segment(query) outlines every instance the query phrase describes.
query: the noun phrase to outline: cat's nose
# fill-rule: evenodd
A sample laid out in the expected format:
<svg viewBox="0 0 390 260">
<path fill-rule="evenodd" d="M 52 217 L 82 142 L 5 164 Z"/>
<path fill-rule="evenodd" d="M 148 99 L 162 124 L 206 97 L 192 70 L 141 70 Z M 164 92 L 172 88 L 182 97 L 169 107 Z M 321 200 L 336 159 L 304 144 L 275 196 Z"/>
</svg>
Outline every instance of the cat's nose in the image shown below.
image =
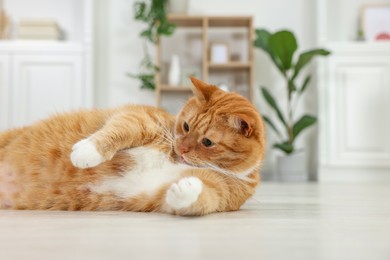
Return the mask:
<svg viewBox="0 0 390 260">
<path fill-rule="evenodd" d="M 188 153 L 189 151 L 189 147 L 182 143 L 179 147 L 179 150 L 181 154 Z"/>
</svg>

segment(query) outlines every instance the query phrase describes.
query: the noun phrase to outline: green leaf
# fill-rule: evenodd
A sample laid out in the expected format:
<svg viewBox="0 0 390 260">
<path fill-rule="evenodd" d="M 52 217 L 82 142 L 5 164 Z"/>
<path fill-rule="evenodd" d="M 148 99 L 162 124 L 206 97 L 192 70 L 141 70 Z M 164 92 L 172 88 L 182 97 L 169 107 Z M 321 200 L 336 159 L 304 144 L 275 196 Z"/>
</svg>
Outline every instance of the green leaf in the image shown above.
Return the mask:
<svg viewBox="0 0 390 260">
<path fill-rule="evenodd" d="M 298 91 L 302 94 L 304 92 L 308 85 L 311 79 L 311 77 L 309 74 L 305 79 L 303 84 L 300 90 Z"/>
<path fill-rule="evenodd" d="M 287 142 L 283 142 L 285 143 L 280 143 L 274 144 L 274 148 L 277 148 L 281 150 L 287 154 L 289 154 L 293 152 L 294 150 L 294 146 L 291 144 Z"/>
<path fill-rule="evenodd" d="M 278 116 L 278 117 L 286 128 L 287 128 L 287 124 L 276 102 L 269 92 L 268 92 L 266 88 L 262 87 L 262 93 L 264 97 L 267 102 L 276 112 Z"/>
<path fill-rule="evenodd" d="M 254 46 L 259 48 L 263 50 L 269 55 L 271 59 L 280 71 L 283 72 L 283 67 L 280 60 L 270 48 L 269 45 L 269 40 L 272 35 L 270 32 L 264 29 L 256 29 L 256 38 L 254 42 Z"/>
<path fill-rule="evenodd" d="M 149 29 L 145 29 L 147 30 L 143 30 L 140 34 L 141 37 L 150 38 L 152 34 L 152 31 Z"/>
<path fill-rule="evenodd" d="M 256 36 L 256 38 L 254 42 L 254 46 L 255 46 L 262 49 L 268 53 L 269 53 L 269 39 L 271 35 L 271 33 L 264 29 L 257 29 L 255 30 Z"/>
<path fill-rule="evenodd" d="M 296 91 L 297 87 L 296 89 L 295 83 L 291 80 L 288 80 L 288 84 L 289 90 L 290 93 Z"/>
<path fill-rule="evenodd" d="M 298 75 L 302 68 L 308 64 L 315 56 L 326 56 L 330 54 L 331 53 L 327 50 L 323 49 L 313 49 L 300 54 L 298 61 L 295 66 L 294 71 L 293 77 L 291 78 L 295 79 Z"/>
<path fill-rule="evenodd" d="M 165 23 L 161 23 L 160 26 L 157 27 L 157 33 L 160 35 L 164 35 L 168 36 L 172 35 L 175 30 L 176 27 L 175 24 L 174 24 L 167 22 L 163 22 Z"/>
<path fill-rule="evenodd" d="M 144 2 L 136 2 L 134 5 L 134 18 L 137 20 L 144 21 L 144 22 L 148 20 L 146 13 L 146 3 Z"/>
<path fill-rule="evenodd" d="M 307 115 L 305 115 L 302 117 L 294 124 L 293 129 L 293 141 L 301 132 L 301 131 L 310 126 L 316 123 L 317 119 L 313 116 Z"/>
<path fill-rule="evenodd" d="M 150 89 L 154 90 L 155 88 L 154 74 L 141 74 L 139 75 L 139 79 L 141 82 L 141 88 Z"/>
<path fill-rule="evenodd" d="M 269 125 L 280 138 L 282 137 L 279 131 L 276 127 L 275 125 L 269 117 L 263 115 L 263 118 L 265 122 Z"/>
<path fill-rule="evenodd" d="M 293 57 L 294 54 L 298 47 L 296 39 L 293 33 L 289 31 L 279 31 L 272 35 L 269 39 L 269 47 L 271 51 L 275 54 L 280 61 L 283 69 L 285 71 L 291 68 Z"/>
<path fill-rule="evenodd" d="M 134 18 L 144 23 L 146 27 L 140 34 L 140 36 L 151 43 L 156 44 L 160 35 L 172 35 L 176 27 L 173 23 L 169 22 L 167 14 L 167 8 L 168 0 L 149 0 L 151 1 L 142 0 L 134 2 Z M 155 89 L 155 76 L 159 69 L 152 61 L 146 47 L 144 47 L 144 58 L 141 62 L 140 67 L 140 73 L 135 74 L 130 72 L 128 75 L 139 80 L 141 84 L 141 88 Z"/>
</svg>

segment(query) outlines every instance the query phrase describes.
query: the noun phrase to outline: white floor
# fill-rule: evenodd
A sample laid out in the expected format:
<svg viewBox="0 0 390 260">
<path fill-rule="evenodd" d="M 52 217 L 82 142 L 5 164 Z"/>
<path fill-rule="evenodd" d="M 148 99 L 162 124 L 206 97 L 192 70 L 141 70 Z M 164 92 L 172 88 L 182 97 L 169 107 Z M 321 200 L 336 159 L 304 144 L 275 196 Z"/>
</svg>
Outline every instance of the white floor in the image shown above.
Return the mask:
<svg viewBox="0 0 390 260">
<path fill-rule="evenodd" d="M 308 259 L 312 260 L 331 259 L 372 260 L 381 259 L 390 260 L 390 184 L 375 184 L 363 185 L 271 184 L 261 185 L 256 195 L 238 212 L 215 214 L 199 218 L 188 218 L 152 213 L 108 212 L 62 212 L 0 211 L 0 260 L 15 259 L 54 259 L 179 259 L 183 260 L 200 259 L 237 259 L 241 260 L 258 259 Z"/>
</svg>

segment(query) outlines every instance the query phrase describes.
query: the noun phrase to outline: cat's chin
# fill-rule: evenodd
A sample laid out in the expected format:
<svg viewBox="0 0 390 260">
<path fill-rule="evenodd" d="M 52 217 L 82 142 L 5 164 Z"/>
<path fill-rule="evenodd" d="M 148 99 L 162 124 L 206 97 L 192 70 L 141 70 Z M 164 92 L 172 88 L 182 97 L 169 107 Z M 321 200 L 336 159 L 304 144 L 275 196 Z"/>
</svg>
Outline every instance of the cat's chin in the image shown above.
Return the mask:
<svg viewBox="0 0 390 260">
<path fill-rule="evenodd" d="M 195 165 L 188 161 L 188 159 L 187 159 L 183 156 L 178 156 L 178 163 L 187 165 L 192 167 L 201 168 L 197 165 Z"/>
<path fill-rule="evenodd" d="M 184 156 L 178 156 L 178 162 L 182 164 L 185 164 L 191 166 L 196 166 L 192 164 L 186 160 Z"/>
</svg>

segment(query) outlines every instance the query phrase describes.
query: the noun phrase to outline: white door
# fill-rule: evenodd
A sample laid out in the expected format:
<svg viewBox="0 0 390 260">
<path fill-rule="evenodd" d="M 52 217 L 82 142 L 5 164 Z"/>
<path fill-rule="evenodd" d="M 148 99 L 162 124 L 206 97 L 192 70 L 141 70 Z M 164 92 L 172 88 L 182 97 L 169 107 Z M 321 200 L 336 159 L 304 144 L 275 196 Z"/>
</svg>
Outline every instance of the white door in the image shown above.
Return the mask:
<svg viewBox="0 0 390 260">
<path fill-rule="evenodd" d="M 13 87 L 11 92 L 12 102 L 12 117 L 10 123 L 12 127 L 25 125 L 54 114 L 72 110 L 82 107 L 87 94 L 83 83 L 82 58 L 77 55 L 51 55 L 43 54 L 41 55 L 36 54 L 32 55 L 15 55 L 13 59 Z"/>
<path fill-rule="evenodd" d="M 10 104 L 9 100 L 10 96 L 9 97 L 9 92 L 11 88 L 10 83 L 10 66 L 11 66 L 10 62 L 9 55 L 5 54 L 4 55 L 0 55 L 0 131 L 7 129 L 9 126 L 10 110 L 9 108 Z"/>
</svg>

